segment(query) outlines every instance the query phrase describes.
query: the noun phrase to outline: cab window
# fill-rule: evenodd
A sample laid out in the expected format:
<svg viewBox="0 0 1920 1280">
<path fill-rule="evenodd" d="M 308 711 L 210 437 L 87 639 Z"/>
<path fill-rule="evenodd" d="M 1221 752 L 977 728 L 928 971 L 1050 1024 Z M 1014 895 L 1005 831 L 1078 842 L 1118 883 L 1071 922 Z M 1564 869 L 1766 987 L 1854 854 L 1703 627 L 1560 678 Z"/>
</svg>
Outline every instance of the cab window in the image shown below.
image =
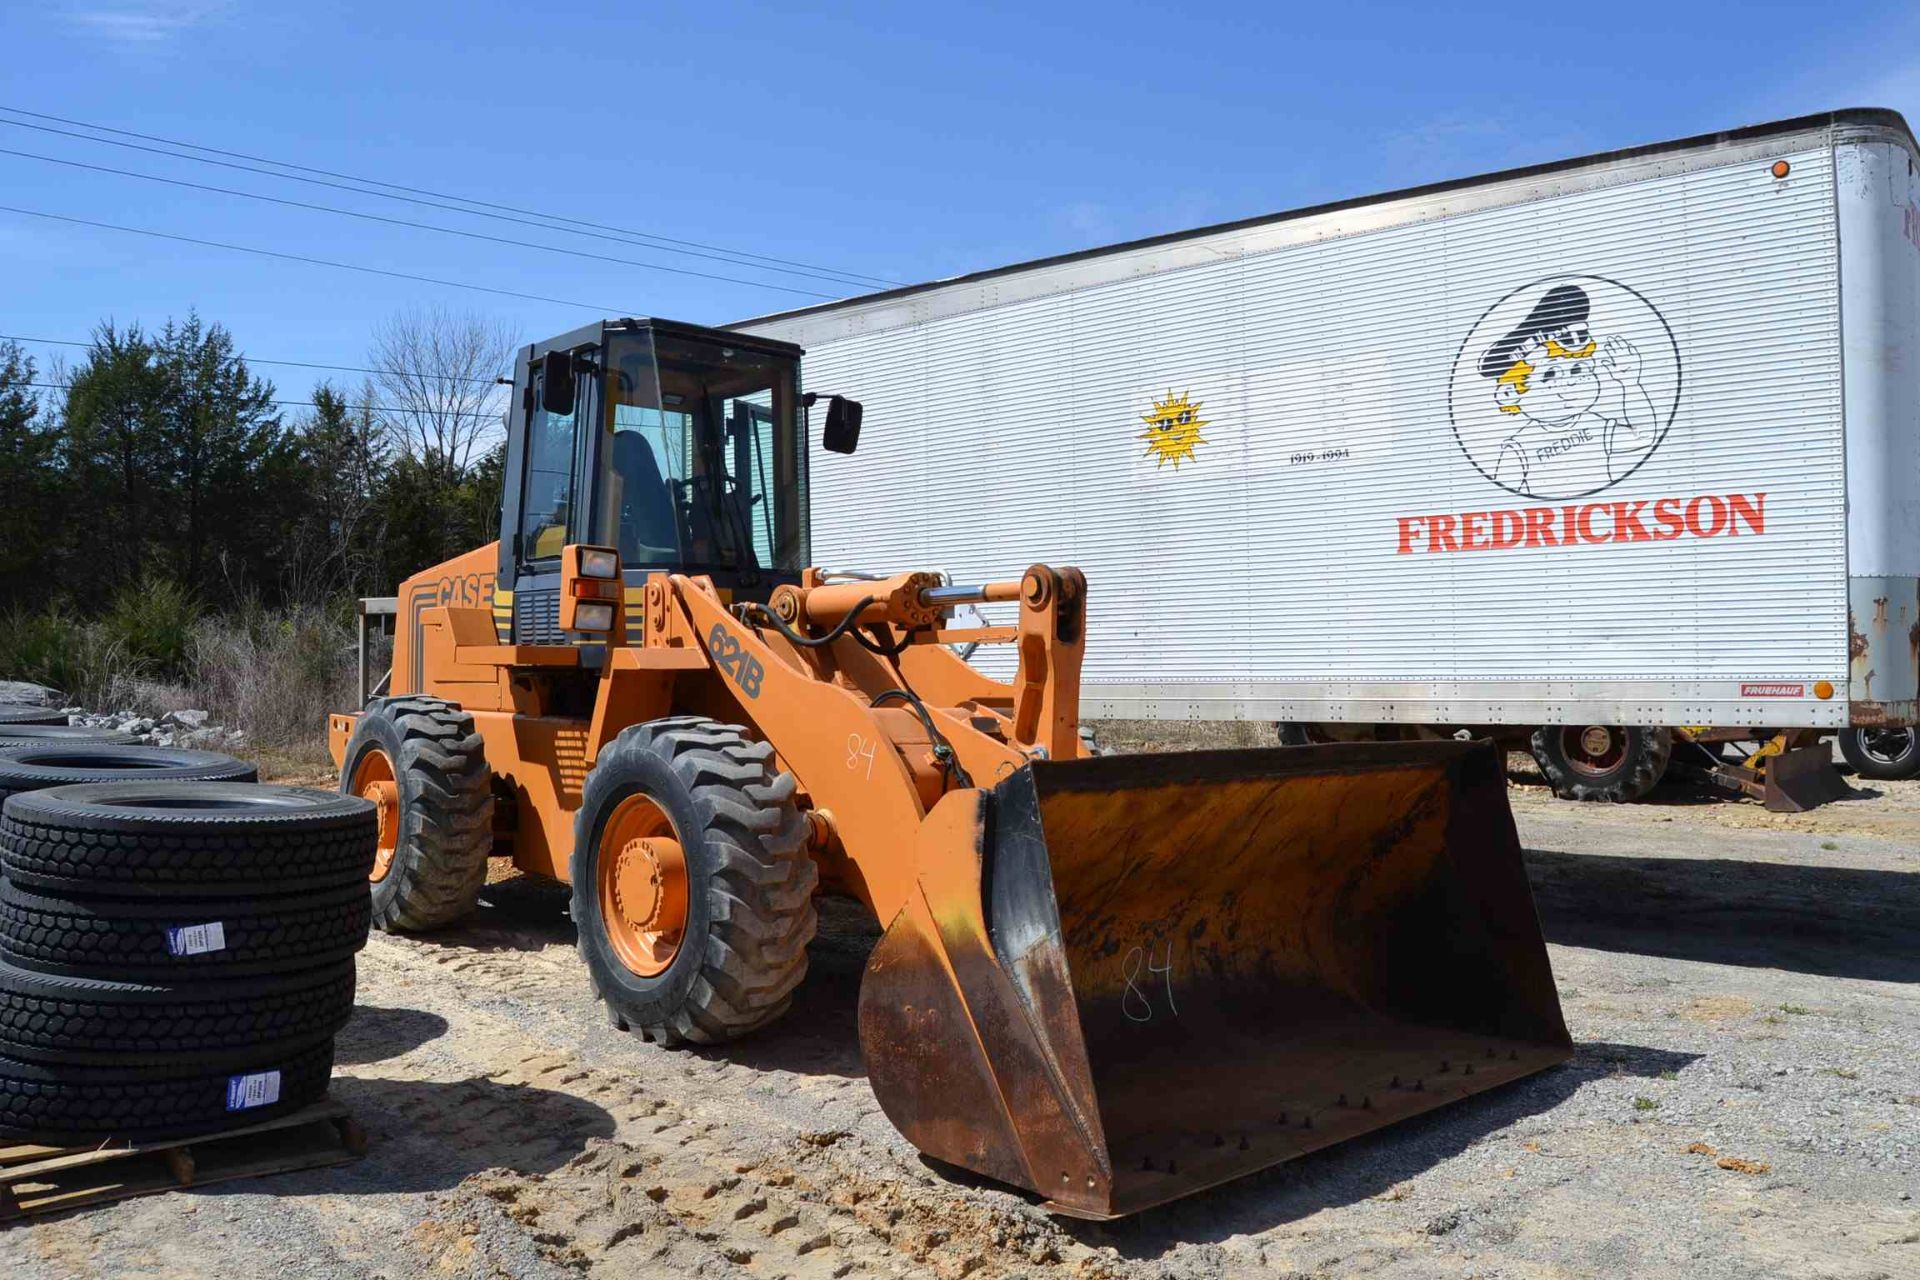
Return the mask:
<svg viewBox="0 0 1920 1280">
<path fill-rule="evenodd" d="M 612 340 L 608 375 L 606 498 L 600 522 L 605 535 L 615 539 L 627 566 L 797 570 L 808 562 L 804 443 L 799 428 L 793 361 L 746 348 L 664 334 L 629 334 Z"/>
<path fill-rule="evenodd" d="M 518 536 L 519 555 L 522 562 L 557 558 L 566 542 L 575 498 L 575 461 L 579 399 L 572 414 L 550 414 L 541 405 L 536 372 L 524 477 Z"/>
</svg>

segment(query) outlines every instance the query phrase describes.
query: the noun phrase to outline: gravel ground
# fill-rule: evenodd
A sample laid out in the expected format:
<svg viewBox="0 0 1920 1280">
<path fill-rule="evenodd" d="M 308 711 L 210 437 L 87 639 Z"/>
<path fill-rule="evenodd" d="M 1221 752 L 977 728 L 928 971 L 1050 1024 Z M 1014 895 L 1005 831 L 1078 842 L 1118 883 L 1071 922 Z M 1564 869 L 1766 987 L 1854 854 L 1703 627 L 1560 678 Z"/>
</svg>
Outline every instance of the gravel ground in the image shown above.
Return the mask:
<svg viewBox="0 0 1920 1280">
<path fill-rule="evenodd" d="M 1920 784 L 1875 784 L 1860 798 L 1795 816 L 1681 790 L 1617 809 L 1557 803 L 1521 769 L 1511 792 L 1576 1054 L 1569 1066 L 1135 1218 L 1103 1226 L 1052 1218 L 1016 1194 L 944 1176 L 920 1160 L 879 1113 L 858 1063 L 853 1007 L 868 934 L 854 912 L 832 911 L 795 1010 L 770 1032 L 725 1051 L 667 1052 L 611 1030 L 592 1002 L 559 896 L 522 880 L 495 884 L 474 921 L 433 939 L 375 937 L 363 959 L 359 1014 L 342 1039 L 336 1093 L 364 1119 L 375 1145 L 360 1164 L 142 1199 L 0 1232 L 0 1275 L 35 1280 L 82 1276 L 523 1277 L 1222 1277 L 1920 1277 L 1920 831 Z"/>
</svg>

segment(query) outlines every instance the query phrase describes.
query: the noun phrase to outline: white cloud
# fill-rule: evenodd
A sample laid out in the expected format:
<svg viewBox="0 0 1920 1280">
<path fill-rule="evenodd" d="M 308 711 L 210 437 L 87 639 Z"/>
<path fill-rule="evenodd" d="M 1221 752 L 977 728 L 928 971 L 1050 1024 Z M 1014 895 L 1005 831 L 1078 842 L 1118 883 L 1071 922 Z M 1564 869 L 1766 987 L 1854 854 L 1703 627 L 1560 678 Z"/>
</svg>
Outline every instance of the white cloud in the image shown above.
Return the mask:
<svg viewBox="0 0 1920 1280">
<path fill-rule="evenodd" d="M 133 47 L 151 47 L 170 43 L 185 32 L 205 25 L 219 16 L 226 4 L 204 0 L 125 0 L 110 7 L 68 8 L 63 15 L 71 24 L 118 45 Z"/>
</svg>

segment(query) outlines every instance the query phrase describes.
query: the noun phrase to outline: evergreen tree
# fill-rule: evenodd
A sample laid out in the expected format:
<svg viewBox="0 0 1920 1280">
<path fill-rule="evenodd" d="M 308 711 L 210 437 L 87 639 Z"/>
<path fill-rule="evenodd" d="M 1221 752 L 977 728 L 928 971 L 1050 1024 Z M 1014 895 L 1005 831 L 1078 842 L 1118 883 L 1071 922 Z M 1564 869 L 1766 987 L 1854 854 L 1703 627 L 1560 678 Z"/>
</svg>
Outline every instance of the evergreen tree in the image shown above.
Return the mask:
<svg viewBox="0 0 1920 1280">
<path fill-rule="evenodd" d="M 384 526 L 383 502 L 385 429 L 364 398 L 355 404 L 329 384 L 321 383 L 313 392 L 314 411 L 296 426 L 278 462 L 282 475 L 277 488 L 291 504 L 284 530 L 290 541 L 282 555 L 284 585 L 289 596 L 317 601 L 344 594 L 385 594 L 392 586 L 378 582 L 379 546 Z"/>
<path fill-rule="evenodd" d="M 121 330 L 108 320 L 98 328 L 83 364 L 74 372 L 66 389 L 59 460 L 71 494 L 69 527 L 63 537 L 50 529 L 48 554 L 61 561 L 60 585 L 76 596 L 101 599 L 153 567 L 154 527 L 163 517 L 167 491 L 162 479 L 163 390 L 154 347 L 137 325 Z"/>
<path fill-rule="evenodd" d="M 192 311 L 183 323 L 168 322 L 155 345 L 161 393 L 160 480 L 169 493 L 171 514 L 165 534 L 174 577 L 192 592 L 208 591 L 224 579 L 227 586 L 268 582 L 276 574 L 271 555 L 284 541 L 273 536 L 281 495 L 260 482 L 282 443 L 282 427 L 273 403 L 273 385 L 255 377 L 236 353 L 231 335 L 219 325 L 206 326 Z"/>
<path fill-rule="evenodd" d="M 0 599 L 0 609 L 36 600 L 52 570 L 51 530 L 55 527 L 59 477 L 55 469 L 56 431 L 43 413 L 34 386 L 36 367 L 16 343 L 0 344 L 0 496 Z"/>
<path fill-rule="evenodd" d="M 191 314 L 183 323 L 169 322 L 156 336 L 103 323 L 67 391 L 61 448 L 63 469 L 80 506 L 66 552 L 67 587 L 95 596 L 152 574 L 171 579 L 192 593 L 214 598 L 274 579 L 281 497 L 264 482 L 284 441 L 270 384 L 255 378 L 235 351 L 230 333 Z"/>
</svg>

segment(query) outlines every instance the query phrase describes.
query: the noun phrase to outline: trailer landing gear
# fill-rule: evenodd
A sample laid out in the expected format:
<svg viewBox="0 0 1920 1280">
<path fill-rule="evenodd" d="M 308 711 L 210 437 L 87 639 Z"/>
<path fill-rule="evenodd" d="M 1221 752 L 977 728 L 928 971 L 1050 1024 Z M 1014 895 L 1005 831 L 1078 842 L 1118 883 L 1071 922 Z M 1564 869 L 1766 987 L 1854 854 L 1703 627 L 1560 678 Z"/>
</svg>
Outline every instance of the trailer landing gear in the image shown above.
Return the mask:
<svg viewBox="0 0 1920 1280">
<path fill-rule="evenodd" d="M 1729 758 L 1719 755 L 1697 771 L 1713 784 L 1760 800 L 1766 809 L 1776 812 L 1800 812 L 1853 794 L 1833 766 L 1830 753 L 1818 729 L 1781 730 L 1745 755 Z"/>
</svg>

